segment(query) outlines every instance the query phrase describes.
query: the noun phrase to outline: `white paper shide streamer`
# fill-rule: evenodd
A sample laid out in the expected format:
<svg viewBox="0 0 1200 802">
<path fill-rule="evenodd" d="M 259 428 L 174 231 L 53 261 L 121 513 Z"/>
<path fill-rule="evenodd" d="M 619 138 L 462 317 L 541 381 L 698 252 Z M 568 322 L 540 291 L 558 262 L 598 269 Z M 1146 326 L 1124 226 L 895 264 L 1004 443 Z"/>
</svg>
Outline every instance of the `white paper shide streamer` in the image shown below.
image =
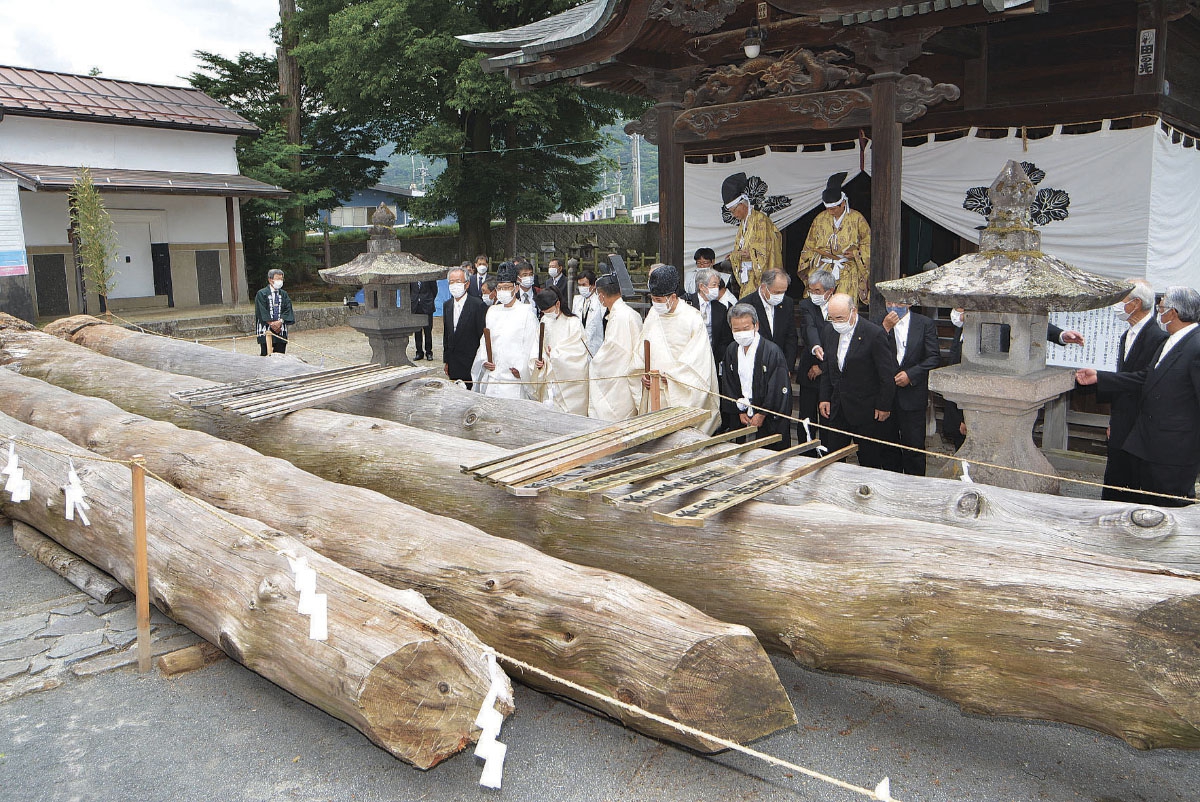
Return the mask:
<svg viewBox="0 0 1200 802">
<path fill-rule="evenodd" d="M 805 437 L 807 441 L 811 441 L 813 439 L 810 427 L 810 418 L 806 418 L 801 421 L 805 431 Z M 828 449 L 822 445 L 818 445 L 815 449 L 819 456 L 828 452 Z"/>
<path fill-rule="evenodd" d="M 18 463 L 18 458 L 15 451 L 15 443 L 10 443 L 7 465 L 0 473 L 0 475 L 9 476 L 3 489 L 10 494 L 10 502 L 18 503 L 29 500 L 31 491 L 31 481 L 23 478 L 23 470 Z"/>
<path fill-rule="evenodd" d="M 480 786 L 496 789 L 501 789 L 503 766 L 508 746 L 497 740 L 504 717 L 495 707 L 496 701 L 501 698 L 511 703 L 507 690 L 507 685 L 505 676 L 497 664 L 495 656 L 492 652 L 485 652 L 490 680 L 490 688 L 486 695 L 475 723 L 482 731 L 474 751 L 474 755 L 485 760 L 480 779 Z"/>
<path fill-rule="evenodd" d="M 300 595 L 297 612 L 310 617 L 309 639 L 324 641 L 328 639 L 328 595 L 323 593 L 316 593 L 316 571 L 309 566 L 305 557 L 297 559 L 287 556 L 288 560 L 294 575 L 294 587 Z"/>
<path fill-rule="evenodd" d="M 91 507 L 85 500 L 86 495 L 72 461 L 69 459 L 68 483 L 62 487 L 65 497 L 65 520 L 74 520 L 76 515 L 85 526 L 90 526 L 90 522 L 85 512 Z"/>
</svg>

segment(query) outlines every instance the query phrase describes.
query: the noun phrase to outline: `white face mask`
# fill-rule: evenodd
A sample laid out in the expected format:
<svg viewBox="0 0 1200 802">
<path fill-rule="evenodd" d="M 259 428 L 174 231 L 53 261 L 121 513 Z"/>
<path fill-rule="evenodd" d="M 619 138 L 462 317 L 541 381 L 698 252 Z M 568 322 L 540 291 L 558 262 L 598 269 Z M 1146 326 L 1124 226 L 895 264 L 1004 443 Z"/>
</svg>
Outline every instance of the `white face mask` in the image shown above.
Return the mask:
<svg viewBox="0 0 1200 802">
<path fill-rule="evenodd" d="M 453 282 L 448 284 L 450 293 L 455 299 L 462 297 L 466 292 L 466 287 L 465 283 Z"/>
<path fill-rule="evenodd" d="M 953 309 L 950 313 L 950 319 L 953 325 L 958 328 L 962 328 L 963 324 L 963 312 L 956 309 Z"/>
<path fill-rule="evenodd" d="M 481 276 L 485 276 L 488 271 L 488 267 L 485 265 L 479 265 L 476 269 L 478 274 Z"/>
<path fill-rule="evenodd" d="M 773 307 L 779 305 L 784 300 L 785 294 L 783 293 L 777 294 L 771 293 L 768 289 L 768 295 L 766 299 L 766 302 Z"/>
<path fill-rule="evenodd" d="M 755 330 L 751 330 L 747 331 L 733 331 L 733 338 L 737 344 L 743 347 L 749 347 L 752 343 L 756 334 Z"/>
<path fill-rule="evenodd" d="M 1162 315 L 1165 314 L 1165 310 L 1164 312 L 1160 313 L 1157 319 L 1157 324 L 1162 331 L 1169 333 L 1168 324 L 1162 319 Z"/>
<path fill-rule="evenodd" d="M 810 297 L 814 304 L 820 307 L 824 307 L 828 301 L 828 297 L 824 295 L 820 295 L 812 294 Z"/>
<path fill-rule="evenodd" d="M 504 290 L 502 291 L 497 291 L 497 302 L 506 306 L 513 301 L 514 295 L 512 290 Z"/>
<path fill-rule="evenodd" d="M 579 287 L 578 292 L 579 296 L 583 299 L 588 299 L 591 297 L 592 291 L 590 287 Z"/>
<path fill-rule="evenodd" d="M 833 327 L 837 333 L 841 335 L 848 334 L 853 330 L 857 319 L 852 315 L 851 318 L 844 322 L 831 322 Z"/>
<path fill-rule="evenodd" d="M 1116 312 L 1119 319 L 1124 322 L 1128 321 L 1131 315 L 1125 311 L 1125 302 L 1119 302 L 1114 304 L 1112 308 Z"/>
<path fill-rule="evenodd" d="M 277 291 L 281 289 L 283 285 L 283 280 L 274 280 L 270 282 L 272 289 Z"/>
<path fill-rule="evenodd" d="M 548 268 L 548 274 L 551 279 L 555 279 L 559 276 L 560 272 L 557 268 Z"/>
<path fill-rule="evenodd" d="M 524 289 L 528 289 L 533 286 L 534 282 L 534 276 L 525 276 L 520 279 L 520 286 Z"/>
<path fill-rule="evenodd" d="M 543 318 L 550 320 L 555 320 L 559 317 L 560 313 L 556 312 L 547 311 L 543 313 Z"/>
<path fill-rule="evenodd" d="M 489 295 L 485 295 L 481 298 L 485 304 L 489 306 L 495 303 L 494 299 Z"/>
<path fill-rule="evenodd" d="M 707 291 L 707 296 L 710 301 L 714 301 L 718 300 L 721 293 L 721 287 L 710 287 Z"/>
<path fill-rule="evenodd" d="M 660 315 L 666 315 L 669 311 L 669 302 L 652 302 L 652 306 L 655 312 Z"/>
</svg>

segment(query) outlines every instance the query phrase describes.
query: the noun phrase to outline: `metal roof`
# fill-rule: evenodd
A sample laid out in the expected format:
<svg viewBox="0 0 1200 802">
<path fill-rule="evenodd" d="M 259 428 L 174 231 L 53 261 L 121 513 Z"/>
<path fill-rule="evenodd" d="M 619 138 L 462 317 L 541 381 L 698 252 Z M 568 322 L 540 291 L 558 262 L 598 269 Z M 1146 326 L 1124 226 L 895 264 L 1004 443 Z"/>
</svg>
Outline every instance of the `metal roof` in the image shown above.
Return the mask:
<svg viewBox="0 0 1200 802">
<path fill-rule="evenodd" d="M 612 17 L 618 7 L 625 0 L 590 0 L 580 5 L 537 22 L 504 31 L 456 36 L 459 40 L 472 47 L 483 50 L 492 50 L 516 47 L 521 49 L 487 59 L 483 66 L 486 71 L 498 71 L 508 66 L 535 61 L 539 53 L 566 48 L 592 39 Z"/>
<path fill-rule="evenodd" d="M 102 192 L 140 192 L 144 193 L 231 197 L 285 197 L 290 194 L 287 190 L 240 175 L 116 169 L 90 168 L 95 187 Z M 0 175 L 16 179 L 22 188 L 37 191 L 68 191 L 77 179 L 81 168 L 77 167 L 0 163 Z"/>
<path fill-rule="evenodd" d="M 0 114 L 27 116 L 238 134 L 253 134 L 261 132 L 258 127 L 199 90 L 53 72 L 0 65 Z"/>
</svg>

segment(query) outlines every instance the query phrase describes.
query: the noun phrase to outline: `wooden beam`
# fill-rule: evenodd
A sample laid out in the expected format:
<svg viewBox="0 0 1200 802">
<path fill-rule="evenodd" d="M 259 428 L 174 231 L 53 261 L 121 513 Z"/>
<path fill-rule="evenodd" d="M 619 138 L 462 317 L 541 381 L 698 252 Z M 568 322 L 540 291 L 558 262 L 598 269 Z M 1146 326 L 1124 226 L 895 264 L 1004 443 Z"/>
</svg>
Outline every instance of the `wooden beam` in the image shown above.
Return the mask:
<svg viewBox="0 0 1200 802">
<path fill-rule="evenodd" d="M 872 167 L 871 180 L 871 212 L 870 311 L 872 320 L 879 320 L 886 314 L 883 299 L 877 288 L 880 282 L 899 278 L 902 169 L 902 125 L 896 121 L 896 84 L 901 76 L 897 73 L 878 73 L 871 77 L 874 101 L 871 107 Z"/>
<path fill-rule="evenodd" d="M 226 196 L 227 248 L 229 260 L 230 282 L 230 305 L 236 305 L 239 295 L 238 268 L 234 206 L 234 198 Z"/>
<path fill-rule="evenodd" d="M 675 137 L 675 119 L 681 107 L 678 103 L 658 103 L 659 193 L 660 219 L 659 224 L 659 249 L 661 261 L 679 268 L 682 293 L 684 257 L 684 161 L 682 148 Z"/>
</svg>

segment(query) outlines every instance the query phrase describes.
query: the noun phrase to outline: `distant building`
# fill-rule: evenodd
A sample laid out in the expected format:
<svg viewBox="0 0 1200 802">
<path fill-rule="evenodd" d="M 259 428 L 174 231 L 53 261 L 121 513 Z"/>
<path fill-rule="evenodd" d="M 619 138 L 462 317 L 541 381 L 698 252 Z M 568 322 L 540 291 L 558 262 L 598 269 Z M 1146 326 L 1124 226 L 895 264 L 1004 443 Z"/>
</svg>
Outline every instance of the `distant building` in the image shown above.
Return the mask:
<svg viewBox="0 0 1200 802">
<path fill-rule="evenodd" d="M 437 221 L 423 221 L 411 216 L 405 207 L 409 198 L 424 197 L 425 192 L 412 186 L 406 187 L 396 185 L 378 184 L 372 187 L 356 191 L 352 196 L 333 209 L 319 212 L 318 218 L 335 230 L 367 228 L 371 225 L 370 216 L 382 201 L 396 214 L 395 226 L 400 227 L 419 225 L 443 225 L 455 222 L 455 216 L 449 216 Z"/>
<path fill-rule="evenodd" d="M 626 196 L 622 193 L 610 193 L 603 196 L 600 201 L 577 214 L 555 214 L 548 219 L 553 222 L 584 222 L 621 217 L 627 217 L 629 213 L 626 203 Z"/>
<path fill-rule="evenodd" d="M 241 197 L 286 197 L 287 191 L 240 175 L 235 152 L 237 136 L 260 133 L 257 127 L 198 90 L 0 66 L 0 308 L 28 319 L 79 313 L 83 308 L 83 295 L 74 257 L 67 194 L 82 167 L 88 167 L 111 215 L 118 240 L 117 275 L 107 303 L 112 310 L 230 304 L 250 298 L 241 244 L 239 205 Z M 99 301 L 89 289 L 85 308 L 98 313 Z"/>
</svg>

